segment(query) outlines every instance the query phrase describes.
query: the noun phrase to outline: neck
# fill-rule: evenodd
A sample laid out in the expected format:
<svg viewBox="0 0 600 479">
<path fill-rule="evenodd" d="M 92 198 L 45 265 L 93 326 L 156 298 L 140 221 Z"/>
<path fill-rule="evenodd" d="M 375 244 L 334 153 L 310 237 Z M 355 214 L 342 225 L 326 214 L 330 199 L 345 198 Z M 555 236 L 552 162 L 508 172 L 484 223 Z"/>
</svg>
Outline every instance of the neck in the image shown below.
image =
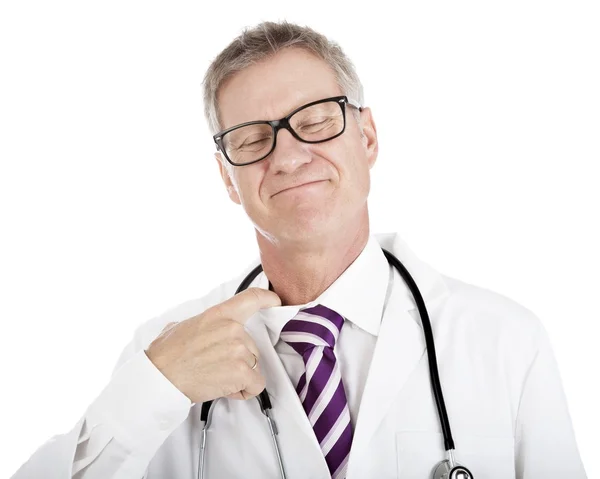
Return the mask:
<svg viewBox="0 0 600 479">
<path fill-rule="evenodd" d="M 271 241 L 257 231 L 256 233 L 263 269 L 272 286 L 272 290 L 280 297 L 283 306 L 304 304 L 314 300 L 328 288 L 355 260 L 363 250 L 369 239 L 369 230 L 368 213 L 365 209 L 364 214 L 358 219 L 357 224 L 342 228 L 323 236 L 313 237 L 290 241 Z"/>
</svg>

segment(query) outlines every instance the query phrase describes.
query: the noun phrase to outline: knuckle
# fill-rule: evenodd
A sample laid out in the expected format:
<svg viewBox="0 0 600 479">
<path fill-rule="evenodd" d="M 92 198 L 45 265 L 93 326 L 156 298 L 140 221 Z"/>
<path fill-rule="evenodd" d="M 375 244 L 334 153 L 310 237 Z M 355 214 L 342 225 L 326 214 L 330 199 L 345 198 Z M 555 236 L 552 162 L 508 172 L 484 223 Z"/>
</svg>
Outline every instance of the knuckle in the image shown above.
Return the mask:
<svg viewBox="0 0 600 479">
<path fill-rule="evenodd" d="M 201 330 L 210 322 L 211 316 L 207 309 L 206 311 L 198 315 L 191 317 L 186 320 L 191 328 L 193 328 L 196 330 Z"/>
<path fill-rule="evenodd" d="M 238 338 L 236 338 L 230 343 L 233 354 L 237 356 L 241 356 L 245 355 L 246 351 L 246 347 L 242 340 Z"/>
<path fill-rule="evenodd" d="M 226 396 L 233 395 L 239 391 L 239 389 L 236 389 L 236 386 L 232 384 L 228 384 L 228 385 L 222 387 L 222 393 Z"/>
<path fill-rule="evenodd" d="M 234 320 L 230 320 L 227 327 L 228 328 L 227 330 L 230 335 L 237 338 L 241 338 L 241 334 L 243 330 L 243 326 L 239 323 Z"/>
<path fill-rule="evenodd" d="M 224 313 L 223 308 L 221 304 L 216 304 L 211 307 L 207 310 L 206 311 L 206 316 L 210 318 L 215 317 L 223 317 Z"/>
<path fill-rule="evenodd" d="M 255 287 L 250 287 L 252 288 L 248 288 L 248 292 L 249 290 L 254 298 L 254 299 L 259 300 L 260 298 L 259 288 Z"/>
</svg>

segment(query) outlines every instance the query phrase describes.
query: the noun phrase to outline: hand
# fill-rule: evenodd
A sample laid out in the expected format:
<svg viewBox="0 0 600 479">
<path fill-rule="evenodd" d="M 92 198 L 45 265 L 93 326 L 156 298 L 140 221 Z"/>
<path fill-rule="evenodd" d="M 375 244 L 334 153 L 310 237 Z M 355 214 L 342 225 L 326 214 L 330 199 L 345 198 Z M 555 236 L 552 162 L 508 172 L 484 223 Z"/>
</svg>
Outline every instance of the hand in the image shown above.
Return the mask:
<svg viewBox="0 0 600 479">
<path fill-rule="evenodd" d="M 257 396 L 265 387 L 266 383 L 259 367 L 251 369 L 259 358 L 259 352 L 254 341 L 243 327 L 247 319 L 261 309 L 281 305 L 281 301 L 277 294 L 268 290 L 253 287 L 245 290 L 223 302 L 208 309 L 202 313 L 178 323 L 169 323 L 145 351 L 148 357 L 164 376 L 194 403 L 201 403 L 221 397 L 237 399 L 247 399 Z"/>
</svg>

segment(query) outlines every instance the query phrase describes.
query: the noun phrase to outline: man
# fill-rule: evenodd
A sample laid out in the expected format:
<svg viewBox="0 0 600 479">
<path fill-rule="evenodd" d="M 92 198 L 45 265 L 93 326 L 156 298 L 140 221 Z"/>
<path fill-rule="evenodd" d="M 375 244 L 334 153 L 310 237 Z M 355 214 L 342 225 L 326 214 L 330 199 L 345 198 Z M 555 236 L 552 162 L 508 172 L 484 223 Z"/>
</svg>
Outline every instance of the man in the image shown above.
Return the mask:
<svg viewBox="0 0 600 479">
<path fill-rule="evenodd" d="M 446 457 L 437 409 L 432 395 L 424 333 L 414 298 L 398 271 L 390 266 L 381 248 L 393 252 L 413 276 L 423 296 L 432 325 L 443 393 L 456 446 L 455 458 L 477 478 L 585 478 L 558 371 L 546 332 L 535 315 L 508 298 L 440 274 L 416 257 L 397 235 L 370 235 L 367 201 L 371 171 L 379 150 L 372 110 L 362 106 L 362 89 L 354 68 L 337 45 L 310 29 L 291 24 L 266 22 L 242 34 L 215 59 L 205 77 L 205 112 L 217 144 L 216 161 L 231 200 L 242 206 L 254 225 L 263 270 L 244 292 L 234 293 L 250 269 L 201 298 L 184 303 L 143 324 L 120 357 L 112 379 L 71 432 L 47 442 L 14 477 L 98 478 L 163 478 L 228 477 L 277 478 L 284 471 L 287 478 L 429 478 L 435 466 Z M 266 417 L 255 399 L 266 387 L 272 407 L 269 414 L 276 424 L 280 463 Z M 204 452 L 201 462 L 202 405 L 212 400 Z"/>
</svg>

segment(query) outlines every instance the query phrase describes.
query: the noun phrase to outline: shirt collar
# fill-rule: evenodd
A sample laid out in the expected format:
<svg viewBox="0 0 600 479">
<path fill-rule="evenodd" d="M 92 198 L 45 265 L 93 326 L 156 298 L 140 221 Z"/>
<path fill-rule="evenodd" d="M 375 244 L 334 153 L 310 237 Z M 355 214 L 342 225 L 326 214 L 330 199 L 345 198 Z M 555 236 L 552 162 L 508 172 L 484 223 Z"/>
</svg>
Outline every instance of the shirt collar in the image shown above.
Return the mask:
<svg viewBox="0 0 600 479">
<path fill-rule="evenodd" d="M 299 310 L 319 304 L 323 305 L 337 312 L 355 325 L 375 336 L 378 335 L 389 277 L 389 265 L 375 236 L 370 235 L 366 245 L 352 264 L 315 300 L 303 305 L 281 306 L 263 309 L 259 312 L 266 326 L 273 346 L 277 343 L 283 326 L 297 314 Z M 269 281 L 263 271 L 257 279 L 259 288 L 269 289 Z"/>
</svg>

